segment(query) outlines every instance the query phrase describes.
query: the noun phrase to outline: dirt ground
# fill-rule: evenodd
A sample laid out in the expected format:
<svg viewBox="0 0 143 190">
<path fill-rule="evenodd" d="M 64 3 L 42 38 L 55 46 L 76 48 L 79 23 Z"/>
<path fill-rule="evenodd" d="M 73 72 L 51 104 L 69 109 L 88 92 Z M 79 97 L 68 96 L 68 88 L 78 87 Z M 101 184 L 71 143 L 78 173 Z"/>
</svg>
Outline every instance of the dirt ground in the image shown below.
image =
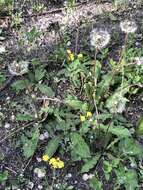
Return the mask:
<svg viewBox="0 0 143 190">
<path fill-rule="evenodd" d="M 14 184 L 15 179 L 19 176 L 20 189 L 30 189 L 25 184 L 23 177 L 33 181 L 35 185 L 35 190 L 37 190 L 41 182 L 37 177 L 33 175 L 32 170 L 33 164 L 35 168 L 42 164 L 37 162 L 36 158 L 38 158 L 41 150 L 35 155 L 35 159 L 27 161 L 22 158 L 22 154 L 20 149 L 12 146 L 15 142 L 10 138 L 6 138 L 3 142 L 3 138 L 12 133 L 15 126 L 15 122 L 13 122 L 12 117 L 15 113 L 15 109 L 14 106 L 12 111 L 8 104 L 11 100 L 19 102 L 19 106 L 24 95 L 18 96 L 11 91 L 10 85 L 18 78 L 14 77 L 9 81 L 11 77 L 7 69 L 8 64 L 14 60 L 31 60 L 34 58 L 39 58 L 43 64 L 47 64 L 47 58 L 50 52 L 54 50 L 55 46 L 63 40 L 62 37 L 65 32 L 71 35 L 71 41 L 69 41 L 69 48 L 75 50 L 75 46 L 77 52 L 88 49 L 89 31 L 95 26 L 107 28 L 111 33 L 115 33 L 119 31 L 119 22 L 127 18 L 135 19 L 139 26 L 138 33 L 138 41 L 137 46 L 143 44 L 143 38 L 139 36 L 143 30 L 143 5 L 138 1 L 130 1 L 130 5 L 118 10 L 116 6 L 113 5 L 111 1 L 90 1 L 86 2 L 78 1 L 77 6 L 74 11 L 67 12 L 64 7 L 64 1 L 59 0 L 59 6 L 52 1 L 48 5 L 47 1 L 42 1 L 48 8 L 41 13 L 33 12 L 32 7 L 36 1 L 33 0 L 33 2 L 22 5 L 23 1 L 17 1 L 15 4 L 15 11 L 21 6 L 22 13 L 20 26 L 18 30 L 14 28 L 10 28 L 11 19 L 9 16 L 5 17 L 0 17 L 0 25 L 5 28 L 4 30 L 5 40 L 0 42 L 0 43 L 4 44 L 7 50 L 7 55 L 0 58 L 2 63 L 0 66 L 1 71 L 6 74 L 9 83 L 6 88 L 0 91 L 0 116 L 6 115 L 5 119 L 6 123 L 10 123 L 10 127 L 7 129 L 0 126 L 0 155 L 4 155 L 5 157 L 4 161 L 0 161 L 0 170 L 6 169 L 10 172 L 11 176 L 8 182 Z M 141 98 L 143 100 L 143 95 L 140 97 L 131 97 L 132 101 L 128 106 L 127 112 L 125 114 L 131 123 L 134 125 L 143 113 L 143 102 L 140 102 Z M 73 166 L 73 168 L 66 168 L 65 172 L 71 173 L 73 177 L 68 179 L 69 184 L 74 185 L 76 190 L 89 190 L 88 184 L 79 177 L 77 177 L 77 166 Z M 39 30 L 42 34 L 35 42 L 35 45 L 31 48 L 26 42 L 21 46 L 18 44 L 20 39 L 25 32 L 30 31 L 34 27 Z M 66 90 L 66 84 L 61 84 L 57 90 L 60 96 L 62 85 Z M 57 69 L 56 65 L 54 66 L 47 65 L 47 70 Z M 106 185 L 106 190 L 112 190 L 112 184 Z M 110 49 L 112 56 L 116 56 L 116 48 L 112 52 Z M 5 190 L 6 187 L 0 186 L 0 190 Z M 13 190 L 19 189 L 13 185 Z M 115 47 L 118 45 L 113 43 Z M 1 126 L 5 123 L 0 123 Z M 76 38 L 78 32 L 78 39 Z M 122 45 L 120 42 L 120 48 Z M 60 174 L 63 176 L 66 174 Z"/>
</svg>

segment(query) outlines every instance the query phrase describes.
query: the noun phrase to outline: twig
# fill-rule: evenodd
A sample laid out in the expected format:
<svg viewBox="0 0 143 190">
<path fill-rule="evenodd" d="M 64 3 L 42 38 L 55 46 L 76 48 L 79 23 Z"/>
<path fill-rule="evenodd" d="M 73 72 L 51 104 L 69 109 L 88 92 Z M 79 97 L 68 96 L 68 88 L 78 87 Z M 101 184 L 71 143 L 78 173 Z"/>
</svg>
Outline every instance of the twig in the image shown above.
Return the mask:
<svg viewBox="0 0 143 190">
<path fill-rule="evenodd" d="M 37 100 L 46 100 L 58 102 L 60 103 L 64 103 L 64 101 L 57 98 L 53 98 L 45 97 L 40 97 L 42 98 L 37 98 Z"/>
<path fill-rule="evenodd" d="M 17 174 L 17 172 L 10 168 L 5 166 L 5 170 L 6 169 L 10 171 L 15 174 Z"/>
<path fill-rule="evenodd" d="M 24 172 L 30 163 L 33 157 L 33 155 L 28 161 L 24 168 L 23 169 L 23 174 Z"/>
</svg>

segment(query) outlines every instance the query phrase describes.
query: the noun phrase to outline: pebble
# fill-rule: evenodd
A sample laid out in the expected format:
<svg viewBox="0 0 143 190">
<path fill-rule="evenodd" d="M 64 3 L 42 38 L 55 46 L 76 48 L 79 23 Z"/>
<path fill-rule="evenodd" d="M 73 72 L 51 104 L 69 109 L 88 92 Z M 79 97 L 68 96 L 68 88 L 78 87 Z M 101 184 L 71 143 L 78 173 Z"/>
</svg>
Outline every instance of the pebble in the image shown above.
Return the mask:
<svg viewBox="0 0 143 190">
<path fill-rule="evenodd" d="M 40 140 L 44 140 L 49 138 L 49 133 L 47 131 L 42 134 L 40 134 L 39 139 Z"/>
<path fill-rule="evenodd" d="M 33 189 L 34 185 L 34 183 L 33 182 L 29 182 L 28 184 L 28 188 L 31 189 Z"/>
<path fill-rule="evenodd" d="M 15 115 L 12 114 L 11 119 L 13 121 L 15 121 Z"/>
<path fill-rule="evenodd" d="M 72 176 L 71 172 L 70 174 L 69 172 L 66 177 L 69 178 L 73 177 Z"/>
<path fill-rule="evenodd" d="M 85 182 L 86 181 L 89 179 L 89 175 L 85 173 L 86 174 L 83 174 L 82 178 Z"/>
<path fill-rule="evenodd" d="M 43 132 L 45 133 L 43 134 L 46 140 L 47 139 L 49 138 L 49 133 L 46 131 L 47 132 Z"/>
<path fill-rule="evenodd" d="M 43 186 L 42 185 L 38 185 L 38 189 L 41 189 L 39 190 L 43 189 Z"/>
<path fill-rule="evenodd" d="M 44 178 L 46 174 L 46 171 L 42 169 L 38 168 L 35 168 L 34 171 L 34 173 L 36 173 L 38 178 Z"/>
<path fill-rule="evenodd" d="M 42 160 L 42 159 L 38 157 L 35 159 L 39 162 L 43 161 Z"/>
<path fill-rule="evenodd" d="M 94 176 L 94 174 L 89 174 L 85 173 L 84 175 L 83 173 L 82 179 L 85 181 L 89 180 L 87 179 L 92 179 Z"/>
<path fill-rule="evenodd" d="M 9 123 L 5 123 L 4 128 L 8 129 L 9 127 L 10 129 L 10 124 Z"/>
<path fill-rule="evenodd" d="M 40 134 L 39 139 L 40 140 L 42 141 L 46 139 L 45 138 L 43 134 Z"/>
</svg>

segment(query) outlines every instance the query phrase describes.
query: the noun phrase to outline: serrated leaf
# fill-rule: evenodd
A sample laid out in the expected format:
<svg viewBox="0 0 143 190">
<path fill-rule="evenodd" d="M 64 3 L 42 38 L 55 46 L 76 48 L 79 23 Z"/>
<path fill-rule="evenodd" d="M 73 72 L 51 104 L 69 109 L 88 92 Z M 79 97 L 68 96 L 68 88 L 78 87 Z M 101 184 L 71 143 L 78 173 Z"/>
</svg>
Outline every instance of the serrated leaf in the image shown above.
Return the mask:
<svg viewBox="0 0 143 190">
<path fill-rule="evenodd" d="M 83 165 L 81 170 L 80 173 L 85 173 L 90 171 L 90 169 L 92 169 L 96 164 L 100 156 L 98 155 L 100 154 L 97 155 L 91 159 L 86 161 L 84 165 Z"/>
<path fill-rule="evenodd" d="M 88 108 L 87 103 L 84 103 L 81 101 L 72 96 L 68 96 L 65 100 L 65 103 L 72 108 L 76 110 L 79 110 L 77 109 L 84 111 L 86 111 Z"/>
<path fill-rule="evenodd" d="M 103 190 L 101 181 L 100 181 L 95 177 L 93 177 L 90 181 L 90 187 L 94 190 Z"/>
<path fill-rule="evenodd" d="M 143 151 L 141 146 L 138 142 L 133 139 L 129 138 L 126 138 L 122 139 L 119 143 L 119 152 L 120 150 L 123 154 L 132 156 L 139 155 L 143 155 Z"/>
<path fill-rule="evenodd" d="M 71 138 L 72 148 L 74 152 L 82 158 L 87 158 L 91 157 L 90 152 L 89 146 L 88 145 L 85 141 L 84 139 L 80 134 L 76 133 L 71 133 L 70 138 Z"/>
<path fill-rule="evenodd" d="M 101 82 L 99 83 L 97 93 L 97 95 L 96 98 L 98 102 L 99 100 L 109 88 L 111 83 L 113 79 L 113 77 L 110 72 L 109 74 L 105 75 Z"/>
<path fill-rule="evenodd" d="M 143 135 L 143 117 L 141 117 L 138 122 L 137 124 L 136 133 L 136 134 L 140 136 L 141 135 Z"/>
<path fill-rule="evenodd" d="M 61 135 L 55 137 L 49 141 L 47 146 L 46 147 L 45 154 L 46 154 L 51 158 L 57 150 L 61 141 L 62 137 Z"/>
<path fill-rule="evenodd" d="M 33 119 L 33 117 L 31 115 L 27 114 L 19 114 L 16 116 L 16 120 L 19 121 L 32 121 Z"/>
<path fill-rule="evenodd" d="M 36 81 L 40 81 L 45 75 L 45 70 L 42 68 L 37 68 L 35 71 L 35 79 Z"/>
<path fill-rule="evenodd" d="M 32 137 L 31 139 L 30 139 L 26 137 L 24 137 L 23 146 L 23 152 L 25 157 L 28 158 L 32 156 L 33 156 L 34 153 L 37 147 L 37 145 L 40 133 L 39 135 L 39 129 L 37 129 L 33 132 Z"/>
<path fill-rule="evenodd" d="M 49 86 L 43 84 L 39 84 L 38 87 L 40 91 L 44 94 L 49 97 L 53 97 L 55 94 L 51 87 L 47 87 Z"/>
<path fill-rule="evenodd" d="M 138 178 L 137 174 L 135 170 L 130 169 L 130 170 L 127 171 L 126 176 L 126 180 L 125 185 L 126 189 L 131 190 L 135 190 L 139 187 L 138 182 Z"/>
<path fill-rule="evenodd" d="M 28 87 L 29 83 L 29 81 L 27 80 L 18 80 L 12 84 L 12 89 L 17 91 L 18 93 L 21 89 L 22 90 Z"/>
<path fill-rule="evenodd" d="M 131 136 L 130 131 L 126 128 L 122 126 L 111 126 L 113 125 L 109 126 L 109 129 L 107 125 L 100 124 L 100 127 L 99 128 L 105 132 L 106 132 L 108 128 L 108 132 L 113 134 L 121 138 L 127 137 Z"/>
</svg>

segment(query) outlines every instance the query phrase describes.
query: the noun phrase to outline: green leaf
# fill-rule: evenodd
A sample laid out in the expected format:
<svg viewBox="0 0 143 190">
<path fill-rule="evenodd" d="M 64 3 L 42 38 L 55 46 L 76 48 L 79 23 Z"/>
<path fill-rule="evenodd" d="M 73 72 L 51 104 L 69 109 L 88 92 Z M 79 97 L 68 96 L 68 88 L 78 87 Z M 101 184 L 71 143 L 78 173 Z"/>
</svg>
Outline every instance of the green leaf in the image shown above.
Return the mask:
<svg viewBox="0 0 143 190">
<path fill-rule="evenodd" d="M 136 130 L 136 134 L 140 136 L 141 135 L 142 137 L 143 133 L 143 117 L 141 117 L 138 122 Z"/>
<path fill-rule="evenodd" d="M 87 103 L 83 103 L 83 102 L 79 100 L 75 97 L 69 95 L 65 100 L 65 103 L 72 108 L 76 110 L 80 110 L 85 111 L 88 109 Z"/>
<path fill-rule="evenodd" d="M 131 138 L 126 138 L 122 139 L 119 143 L 119 150 L 121 153 L 122 151 L 124 155 L 128 155 L 132 156 L 139 155 L 143 155 L 143 151 L 141 146 L 138 142 Z"/>
<path fill-rule="evenodd" d="M 32 121 L 34 119 L 31 115 L 27 114 L 19 114 L 16 116 L 16 120 L 19 121 Z"/>
<path fill-rule="evenodd" d="M 97 93 L 97 97 L 96 98 L 98 102 L 99 100 L 109 88 L 111 83 L 113 79 L 113 77 L 110 72 L 109 74 L 105 75 L 101 82 L 99 83 Z"/>
<path fill-rule="evenodd" d="M 138 187 L 139 187 L 138 183 L 138 179 L 137 174 L 135 170 L 128 170 L 128 172 L 126 174 L 126 181 L 125 186 L 127 190 L 136 190 L 137 188 Z"/>
<path fill-rule="evenodd" d="M 123 166 L 120 166 L 119 168 L 115 170 L 116 175 L 117 177 L 117 181 L 119 185 L 124 185 L 126 190 L 134 190 L 138 189 L 138 179 L 136 171 L 132 169 L 129 169 L 127 172 Z"/>
<path fill-rule="evenodd" d="M 101 63 L 100 62 L 96 60 L 96 64 L 95 73 L 96 80 L 98 80 L 99 77 L 101 72 Z"/>
<path fill-rule="evenodd" d="M 48 87 L 47 85 L 42 84 L 38 84 L 38 87 L 40 91 L 44 94 L 49 97 L 53 97 L 55 94 L 51 88 L 52 87 Z"/>
<path fill-rule="evenodd" d="M 0 172 L 0 183 L 2 183 L 2 182 L 7 180 L 8 176 L 8 171 L 3 171 L 5 172 Z"/>
<path fill-rule="evenodd" d="M 95 177 L 93 177 L 90 181 L 90 187 L 94 190 L 103 190 L 101 181 L 100 181 Z"/>
<path fill-rule="evenodd" d="M 1 87 L 6 78 L 5 77 L 4 75 L 0 73 L 0 87 Z"/>
<path fill-rule="evenodd" d="M 46 147 L 45 154 L 46 154 L 51 158 L 57 150 L 62 139 L 62 136 L 60 135 L 55 137 L 49 141 L 47 146 Z"/>
<path fill-rule="evenodd" d="M 45 71 L 46 72 L 43 68 L 37 68 L 35 71 L 35 79 L 36 81 L 40 81 L 45 75 Z"/>
<path fill-rule="evenodd" d="M 87 144 L 84 139 L 80 134 L 76 133 L 71 133 L 70 138 L 71 138 L 72 148 L 74 152 L 82 158 L 87 158 L 91 157 L 90 152 L 89 146 Z"/>
<path fill-rule="evenodd" d="M 105 132 L 108 130 L 108 132 L 117 136 L 121 138 L 127 137 L 131 136 L 130 131 L 126 128 L 122 126 L 111 126 L 113 125 L 109 126 L 105 125 L 102 124 L 101 123 L 99 128 Z"/>
<path fill-rule="evenodd" d="M 81 170 L 80 173 L 85 173 L 90 171 L 90 169 L 92 169 L 96 164 L 100 156 L 98 155 L 100 154 L 97 155 L 91 159 L 89 160 L 90 159 L 86 160 L 86 161 L 84 165 L 83 165 Z"/>
<path fill-rule="evenodd" d="M 116 92 L 111 96 L 107 99 L 106 103 L 106 107 L 109 109 L 110 113 L 121 113 L 125 110 L 126 102 L 129 100 L 122 95 L 124 94 L 122 94 L 118 91 Z"/>
<path fill-rule="evenodd" d="M 37 147 L 37 145 L 40 133 L 39 135 L 39 129 L 37 129 L 33 132 L 32 137 L 31 139 L 30 139 L 26 137 L 22 138 L 24 139 L 23 142 L 23 148 L 24 156 L 27 158 L 31 157 L 31 155 L 32 157 Z"/>
<path fill-rule="evenodd" d="M 27 88 L 29 84 L 29 81 L 27 80 L 18 80 L 12 84 L 12 89 L 17 91 L 18 92 Z"/>
</svg>

